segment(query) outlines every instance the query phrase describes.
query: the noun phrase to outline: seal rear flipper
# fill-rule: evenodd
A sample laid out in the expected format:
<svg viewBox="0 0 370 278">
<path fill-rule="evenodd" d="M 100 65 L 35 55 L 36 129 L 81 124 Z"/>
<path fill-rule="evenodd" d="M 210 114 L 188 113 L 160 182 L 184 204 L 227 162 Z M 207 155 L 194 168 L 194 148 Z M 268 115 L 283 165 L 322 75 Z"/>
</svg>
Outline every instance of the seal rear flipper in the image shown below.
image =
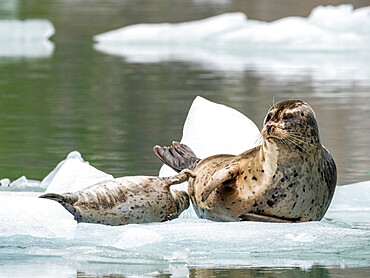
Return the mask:
<svg viewBox="0 0 370 278">
<path fill-rule="evenodd" d="M 52 200 L 56 201 L 60 203 L 63 202 L 68 203 L 72 205 L 76 202 L 78 201 L 78 195 L 73 193 L 58 194 L 54 193 L 48 193 L 40 196 L 38 197 Z"/>
<path fill-rule="evenodd" d="M 78 201 L 78 195 L 73 193 L 58 194 L 54 193 L 48 193 L 40 196 L 38 197 L 40 198 L 49 199 L 55 201 L 59 203 L 68 211 L 73 215 L 75 216 L 75 220 L 79 221 L 79 218 L 81 218 L 80 212 L 75 208 L 72 205 Z"/>
<path fill-rule="evenodd" d="M 202 197 L 202 202 L 205 202 L 208 198 L 211 193 L 220 185 L 226 181 L 235 178 L 240 169 L 240 168 L 239 164 L 235 163 L 220 170 L 213 174 L 208 182 L 206 187 L 204 191 L 203 191 L 201 195 Z"/>
<path fill-rule="evenodd" d="M 291 223 L 302 222 L 298 219 L 290 220 L 276 217 L 260 215 L 252 213 L 245 213 L 247 214 L 240 215 L 239 218 L 240 221 L 250 221 L 263 222 L 282 223 Z"/>
<path fill-rule="evenodd" d="M 192 150 L 186 145 L 174 141 L 171 147 L 161 147 L 157 145 L 153 149 L 154 154 L 165 164 L 169 166 L 173 169 L 178 172 L 182 171 L 184 169 L 188 169 L 193 170 L 196 166 L 200 160 L 200 159 L 196 157 Z"/>
</svg>

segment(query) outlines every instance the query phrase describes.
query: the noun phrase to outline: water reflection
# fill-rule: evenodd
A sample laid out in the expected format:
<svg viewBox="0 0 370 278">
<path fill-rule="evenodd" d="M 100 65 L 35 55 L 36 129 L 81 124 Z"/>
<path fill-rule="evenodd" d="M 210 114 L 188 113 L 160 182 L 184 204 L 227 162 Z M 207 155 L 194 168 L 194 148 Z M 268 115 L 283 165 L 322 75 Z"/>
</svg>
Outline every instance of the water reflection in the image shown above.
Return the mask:
<svg viewBox="0 0 370 278">
<path fill-rule="evenodd" d="M 48 40 L 53 35 L 55 31 L 52 23 L 46 20 L 26 20 L 24 21 L 11 19 L 13 20 L 0 20 L 0 57 L 31 58 L 37 58 L 48 57 L 52 55 L 54 48 L 54 44 Z"/>
<path fill-rule="evenodd" d="M 349 268 L 345 269 L 337 268 L 327 268 L 319 266 L 316 266 L 308 270 L 297 268 L 250 268 L 228 269 L 216 269 L 208 268 L 210 269 L 196 268 L 189 268 L 188 274 L 179 272 L 166 273 L 155 272 L 144 276 L 149 277 L 191 277 L 189 278 L 206 277 L 218 278 L 221 277 L 234 277 L 238 278 L 241 277 L 246 278 L 263 277 L 274 278 L 291 277 L 304 278 L 308 277 L 327 278 L 338 278 L 345 277 L 360 278 L 368 276 L 369 268 Z M 115 274 L 105 275 L 93 274 L 82 272 L 77 272 L 77 277 L 83 278 L 112 277 L 127 277 L 127 274 Z M 130 273 L 131 275 L 135 275 L 134 273 Z"/>
</svg>

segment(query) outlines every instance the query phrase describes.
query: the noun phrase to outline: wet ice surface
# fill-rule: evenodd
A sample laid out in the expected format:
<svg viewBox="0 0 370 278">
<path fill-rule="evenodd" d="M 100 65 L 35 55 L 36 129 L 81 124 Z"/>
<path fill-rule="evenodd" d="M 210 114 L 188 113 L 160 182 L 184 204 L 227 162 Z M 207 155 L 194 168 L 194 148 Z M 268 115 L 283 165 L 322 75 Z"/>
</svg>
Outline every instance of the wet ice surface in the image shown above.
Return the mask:
<svg viewBox="0 0 370 278">
<path fill-rule="evenodd" d="M 50 21 L 41 19 L 23 20 L 16 20 L 0 20 L 0 57 L 18 57 L 37 58 L 48 57 L 52 55 L 54 48 L 54 44 L 48 40 L 55 32 L 54 27 Z"/>
<path fill-rule="evenodd" d="M 225 267 L 229 268 L 252 267 L 298 267 L 307 269 L 317 265 L 328 267 L 365 267 L 370 265 L 370 195 L 369 191 L 370 181 L 337 188 L 333 201 L 324 219 L 320 222 L 285 224 L 249 222 L 229 223 L 221 223 L 198 219 L 191 211 L 187 211 L 181 218 L 165 223 L 136 224 L 114 227 L 95 224 L 76 223 L 71 215 L 56 202 L 36 198 L 42 192 L 8 191 L 0 191 L 0 264 L 1 274 L 10 277 L 21 276 L 25 273 L 32 276 L 53 277 L 68 277 L 76 275 L 77 271 L 104 275 L 109 274 L 155 275 L 161 273 L 167 273 L 182 277 L 189 275 L 189 268 L 196 267 L 212 268 Z M 236 152 L 247 145 L 254 146 L 255 140 L 237 142 L 233 149 L 225 150 L 223 144 L 205 144 L 196 139 L 197 132 L 204 132 L 205 126 L 214 129 L 212 114 L 216 111 L 224 116 L 249 125 L 249 130 L 258 136 L 258 130 L 253 123 L 249 123 L 249 119 L 233 109 L 219 105 L 198 97 L 194 102 L 187 117 L 182 140 L 196 149 L 201 145 L 202 156 L 207 156 L 219 151 Z M 48 186 L 48 192 L 54 192 L 68 190 L 77 190 L 111 176 L 98 170 L 84 161 L 78 152 L 72 152 L 39 184 L 40 188 Z M 215 137 L 221 142 L 227 139 L 220 135 Z M 85 183 L 81 182 L 81 177 L 85 177 Z M 241 133 L 241 138 L 248 136 Z M 109 262 L 110 268 L 104 267 Z"/>
<path fill-rule="evenodd" d="M 221 223 L 192 218 L 184 218 L 165 223 L 156 223 L 113 227 L 94 224 L 78 224 L 75 235 L 73 239 L 21 236 L 15 231 L 10 235 L 0 237 L 0 261 L 6 264 L 4 272 L 13 265 L 12 258 L 24 258 L 20 270 L 35 272 L 34 264 L 43 264 L 46 256 L 48 261 L 47 269 L 49 274 L 58 266 L 65 265 L 59 277 L 70 275 L 73 269 L 86 272 L 99 273 L 99 265 L 107 263 L 112 264 L 109 273 L 123 274 L 180 273 L 182 277 L 187 275 L 188 268 L 193 267 L 284 267 L 299 267 L 307 269 L 315 265 L 331 267 L 355 267 L 370 266 L 369 246 L 370 232 L 369 206 L 360 210 L 341 210 L 340 206 L 346 207 L 348 203 L 337 202 L 337 209 L 329 211 L 323 221 L 297 224 L 280 224 L 251 222 L 229 223 Z M 350 185 L 341 189 L 354 195 L 363 202 L 369 202 L 365 195 L 369 182 L 359 185 Z M 33 266 L 27 268 L 27 262 Z M 103 268 L 103 274 L 109 270 Z"/>
</svg>

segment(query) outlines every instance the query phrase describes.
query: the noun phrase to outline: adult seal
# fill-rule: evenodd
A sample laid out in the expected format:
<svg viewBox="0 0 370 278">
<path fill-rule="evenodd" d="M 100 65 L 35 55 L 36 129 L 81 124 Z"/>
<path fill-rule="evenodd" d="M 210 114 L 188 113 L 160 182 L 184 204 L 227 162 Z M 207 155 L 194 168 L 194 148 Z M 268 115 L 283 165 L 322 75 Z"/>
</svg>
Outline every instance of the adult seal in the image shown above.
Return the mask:
<svg viewBox="0 0 370 278">
<path fill-rule="evenodd" d="M 80 191 L 61 194 L 50 193 L 42 195 L 39 197 L 57 201 L 73 215 L 78 222 L 97 223 L 115 226 L 120 225 L 136 223 L 162 222 L 176 218 L 186 209 L 189 207 L 189 195 L 184 191 L 170 190 L 170 186 L 176 184 L 181 183 L 188 180 L 189 176 L 195 177 L 191 171 L 186 169 L 174 176 L 166 177 L 132 176 L 119 178 L 98 183 Z"/>
<path fill-rule="evenodd" d="M 270 108 L 264 120 L 262 132 L 263 141 L 262 145 L 246 151 L 237 156 L 224 154 L 216 155 L 200 160 L 194 154 L 186 145 L 174 142 L 172 147 L 154 147 L 154 152 L 160 160 L 177 171 L 188 168 L 194 172 L 197 178 L 190 178 L 188 184 L 188 191 L 198 217 L 216 221 L 237 221 L 248 220 L 274 222 L 297 222 L 314 221 L 322 219 L 329 206 L 336 186 L 337 172 L 334 160 L 320 141 L 318 127 L 314 111 L 308 104 L 300 100 L 288 100 L 279 103 Z"/>
</svg>

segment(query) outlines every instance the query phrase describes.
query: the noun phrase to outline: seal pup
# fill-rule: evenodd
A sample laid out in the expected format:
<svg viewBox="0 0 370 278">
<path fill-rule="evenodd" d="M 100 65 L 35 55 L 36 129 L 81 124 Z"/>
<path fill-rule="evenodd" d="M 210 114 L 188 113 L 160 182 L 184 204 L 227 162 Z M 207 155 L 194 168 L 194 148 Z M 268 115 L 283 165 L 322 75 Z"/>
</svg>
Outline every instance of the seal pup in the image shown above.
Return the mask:
<svg viewBox="0 0 370 278">
<path fill-rule="evenodd" d="M 263 141 L 261 145 L 237 155 L 219 154 L 201 160 L 197 158 L 188 146 L 173 141 L 173 147 L 165 147 L 155 146 L 153 150 L 156 156 L 163 162 L 177 171 L 187 168 L 194 171 L 196 178 L 190 178 L 188 184 L 188 191 L 198 217 L 216 221 L 240 221 L 247 220 L 277 222 L 299 222 L 321 220 L 328 208 L 335 190 L 337 175 L 335 162 L 325 147 L 321 145 L 318 127 L 314 111 L 308 104 L 300 100 L 287 100 L 279 103 L 270 108 L 264 120 L 262 132 Z"/>
<path fill-rule="evenodd" d="M 195 177 L 192 171 L 185 169 L 178 174 L 170 177 L 157 177 L 139 176 L 123 177 L 98 183 L 79 191 L 60 194 L 50 193 L 42 195 L 39 197 L 57 201 L 73 215 L 77 222 L 96 223 L 115 226 L 136 223 L 161 222 L 177 218 L 183 211 L 189 207 L 189 195 L 184 191 L 171 190 L 169 186 L 187 181 L 189 177 Z"/>
</svg>

